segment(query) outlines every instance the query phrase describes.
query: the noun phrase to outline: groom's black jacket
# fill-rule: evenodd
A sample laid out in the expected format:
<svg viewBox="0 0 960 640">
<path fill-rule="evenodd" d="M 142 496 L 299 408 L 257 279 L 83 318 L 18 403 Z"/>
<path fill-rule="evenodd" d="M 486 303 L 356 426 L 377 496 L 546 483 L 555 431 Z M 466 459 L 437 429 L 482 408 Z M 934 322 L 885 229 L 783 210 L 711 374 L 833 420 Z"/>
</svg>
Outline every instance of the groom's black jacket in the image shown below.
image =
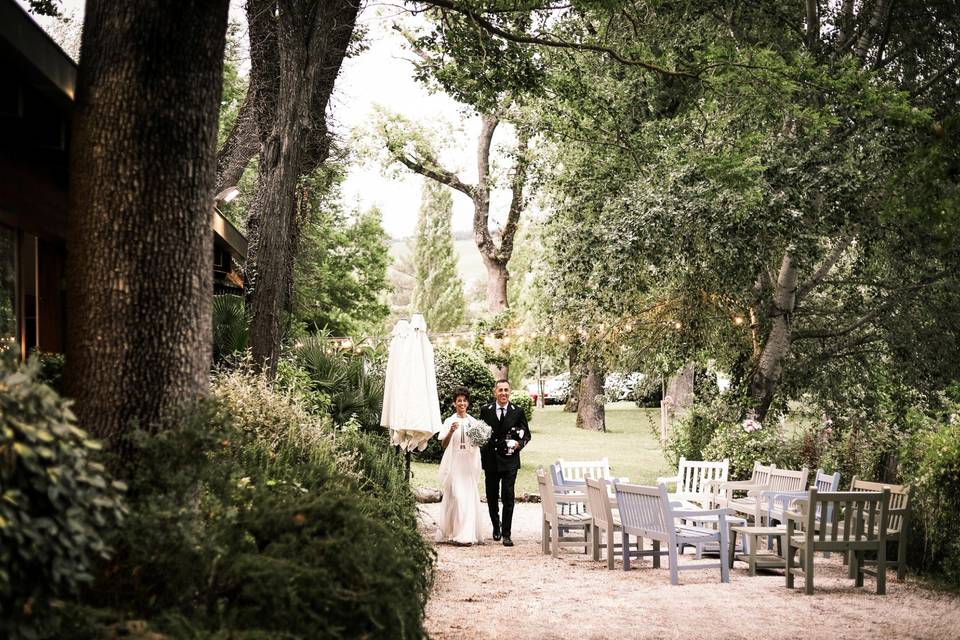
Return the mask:
<svg viewBox="0 0 960 640">
<path fill-rule="evenodd" d="M 490 440 L 481 450 L 482 467 L 484 471 L 495 472 L 502 472 L 520 468 L 520 457 L 519 450 L 515 450 L 512 455 L 507 455 L 506 440 L 511 439 L 521 442 L 521 448 L 525 447 L 531 438 L 530 430 L 523 410 L 509 402 L 502 423 L 497 416 L 496 402 L 483 406 L 480 413 L 480 419 L 492 427 L 492 434 Z"/>
</svg>

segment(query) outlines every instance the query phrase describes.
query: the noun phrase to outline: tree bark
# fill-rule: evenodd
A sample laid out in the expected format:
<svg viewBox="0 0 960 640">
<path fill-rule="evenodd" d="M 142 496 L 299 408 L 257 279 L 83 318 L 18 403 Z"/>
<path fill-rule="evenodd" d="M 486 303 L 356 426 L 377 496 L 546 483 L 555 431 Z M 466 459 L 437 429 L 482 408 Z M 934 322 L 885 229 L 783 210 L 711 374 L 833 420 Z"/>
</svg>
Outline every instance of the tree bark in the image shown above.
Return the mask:
<svg viewBox="0 0 960 640">
<path fill-rule="evenodd" d="M 256 121 L 254 115 L 253 103 L 249 94 L 242 104 L 230 133 L 217 155 L 217 179 L 214 193 L 218 194 L 228 187 L 237 185 L 250 161 L 259 150 L 259 140 Z"/>
<path fill-rule="evenodd" d="M 577 428 L 596 431 L 605 431 L 604 383 L 605 375 L 601 368 L 593 362 L 588 362 L 586 366 L 586 372 L 580 383 L 579 400 L 576 423 Z"/>
<path fill-rule="evenodd" d="M 318 3 L 307 0 L 249 0 L 247 10 L 251 31 L 251 88 L 255 102 L 256 122 L 260 138 L 259 185 L 249 216 L 250 248 L 246 273 L 251 312 L 251 345 L 254 362 L 270 375 L 275 375 L 285 320 L 290 307 L 293 267 L 298 245 L 301 222 L 297 200 L 297 186 L 300 178 L 313 172 L 326 160 L 329 148 L 326 120 L 326 108 L 353 32 L 359 5 L 348 0 Z M 270 28 L 275 29 L 275 38 L 271 39 Z"/>
<path fill-rule="evenodd" d="M 771 329 L 750 380 L 750 387 L 751 406 L 758 421 L 764 421 L 774 396 L 774 392 L 782 371 L 783 361 L 789 352 L 791 343 L 792 317 L 795 308 L 798 279 L 797 270 L 791 254 L 787 252 L 783 257 L 777 281 L 775 285 L 773 303 L 771 313 Z"/>
<path fill-rule="evenodd" d="M 69 311 L 67 384 L 81 426 L 106 442 L 125 466 L 133 446 L 129 434 L 134 426 L 150 429 L 188 402 L 206 395 L 211 355 L 212 253 L 211 211 L 216 172 L 215 159 L 228 0 L 174 4 L 155 0 L 124 3 L 87 0 L 71 147 L 68 231 Z"/>
<path fill-rule="evenodd" d="M 576 413 L 578 412 L 581 375 L 579 368 L 579 346 L 578 339 L 573 338 L 569 347 L 568 353 L 569 388 L 567 399 L 564 408 L 564 412 Z"/>
</svg>

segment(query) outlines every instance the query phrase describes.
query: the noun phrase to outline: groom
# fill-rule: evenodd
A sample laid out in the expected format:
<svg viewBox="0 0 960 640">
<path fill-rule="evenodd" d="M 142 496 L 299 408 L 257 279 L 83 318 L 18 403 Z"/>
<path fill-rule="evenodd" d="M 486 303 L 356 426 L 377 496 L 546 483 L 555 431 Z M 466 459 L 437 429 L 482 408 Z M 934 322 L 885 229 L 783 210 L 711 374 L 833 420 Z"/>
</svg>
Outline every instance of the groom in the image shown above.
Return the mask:
<svg viewBox="0 0 960 640">
<path fill-rule="evenodd" d="M 494 540 L 503 539 L 504 546 L 512 547 L 511 528 L 515 494 L 514 487 L 520 464 L 519 451 L 532 439 L 523 409 L 509 403 L 511 390 L 509 381 L 502 379 L 497 381 L 494 390 L 495 402 L 483 407 L 479 418 L 492 427 L 491 439 L 481 450 L 482 467 L 484 471 L 487 502 L 493 529 Z M 499 501 L 502 495 L 503 505 L 502 527 L 499 515 Z"/>
</svg>

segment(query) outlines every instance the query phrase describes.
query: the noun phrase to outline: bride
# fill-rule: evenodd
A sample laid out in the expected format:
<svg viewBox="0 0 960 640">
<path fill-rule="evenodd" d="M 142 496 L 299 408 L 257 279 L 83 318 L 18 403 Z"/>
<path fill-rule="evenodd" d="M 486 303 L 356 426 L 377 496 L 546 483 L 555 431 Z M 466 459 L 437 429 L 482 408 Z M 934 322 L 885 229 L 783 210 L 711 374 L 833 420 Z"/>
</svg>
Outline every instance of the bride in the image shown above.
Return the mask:
<svg viewBox="0 0 960 640">
<path fill-rule="evenodd" d="M 470 401 L 469 392 L 464 388 L 458 388 L 454 394 L 454 405 L 456 412 L 446 419 L 438 435 L 444 451 L 439 470 L 439 480 L 443 495 L 440 518 L 436 535 L 437 541 L 448 541 L 460 544 L 481 544 L 483 534 L 480 515 L 482 510 L 478 487 L 481 469 L 480 449 L 464 434 L 465 428 L 476 419 L 466 413 Z"/>
</svg>

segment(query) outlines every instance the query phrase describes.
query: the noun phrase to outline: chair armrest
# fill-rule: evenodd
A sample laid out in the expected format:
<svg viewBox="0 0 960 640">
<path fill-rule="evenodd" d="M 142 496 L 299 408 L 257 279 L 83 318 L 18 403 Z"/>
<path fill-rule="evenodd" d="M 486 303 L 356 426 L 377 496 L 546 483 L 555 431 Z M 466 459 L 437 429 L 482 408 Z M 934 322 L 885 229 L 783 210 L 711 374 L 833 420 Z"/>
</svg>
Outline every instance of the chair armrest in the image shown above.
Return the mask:
<svg viewBox="0 0 960 640">
<path fill-rule="evenodd" d="M 766 490 L 760 492 L 760 496 L 770 498 L 775 500 L 781 497 L 807 497 L 809 492 L 803 491 L 786 491 Z"/>
<path fill-rule="evenodd" d="M 772 510 L 775 505 L 779 504 L 785 513 L 798 502 L 807 499 L 809 494 L 804 491 L 787 491 L 789 492 L 771 490 L 761 492 L 760 495 L 768 499 L 768 512 Z"/>
<path fill-rule="evenodd" d="M 755 490 L 763 490 L 769 485 L 765 484 L 758 484 L 751 481 L 727 481 L 719 484 L 719 490 L 740 490 L 744 491 Z"/>
<path fill-rule="evenodd" d="M 720 509 L 702 510 L 687 510 L 671 511 L 671 515 L 675 517 L 686 518 L 695 520 L 699 517 L 708 516 L 725 516 L 732 515 L 734 511 L 728 508 L 718 508 Z"/>
<path fill-rule="evenodd" d="M 675 483 L 679 483 L 681 479 L 680 476 L 672 476 L 668 477 L 657 477 L 655 484 L 659 484 L 662 483 L 666 484 Z"/>
<path fill-rule="evenodd" d="M 554 500 L 559 504 L 575 504 L 582 503 L 587 501 L 587 496 L 585 493 L 573 492 L 568 493 L 554 493 Z"/>
</svg>

